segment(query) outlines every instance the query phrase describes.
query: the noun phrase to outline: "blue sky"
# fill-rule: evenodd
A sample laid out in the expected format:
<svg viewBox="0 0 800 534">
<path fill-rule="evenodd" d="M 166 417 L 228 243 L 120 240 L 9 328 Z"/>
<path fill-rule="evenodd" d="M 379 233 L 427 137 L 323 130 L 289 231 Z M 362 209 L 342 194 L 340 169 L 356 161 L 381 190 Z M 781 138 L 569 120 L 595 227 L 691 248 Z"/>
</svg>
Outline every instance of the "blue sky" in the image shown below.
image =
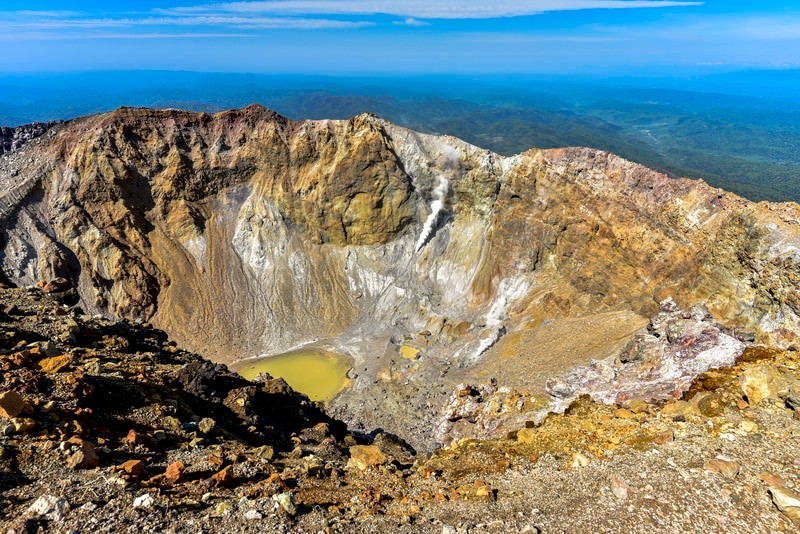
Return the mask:
<svg viewBox="0 0 800 534">
<path fill-rule="evenodd" d="M 800 7 L 797 2 L 722 0 L 696 1 L 632 0 L 475 0 L 452 2 L 433 0 L 293 0 L 206 2 L 202 0 L 146 1 L 2 1 L 0 14 L 0 72 L 10 73 L 131 69 L 155 69 L 236 72 L 332 74 L 481 73 L 636 73 L 722 69 L 800 67 Z"/>
</svg>

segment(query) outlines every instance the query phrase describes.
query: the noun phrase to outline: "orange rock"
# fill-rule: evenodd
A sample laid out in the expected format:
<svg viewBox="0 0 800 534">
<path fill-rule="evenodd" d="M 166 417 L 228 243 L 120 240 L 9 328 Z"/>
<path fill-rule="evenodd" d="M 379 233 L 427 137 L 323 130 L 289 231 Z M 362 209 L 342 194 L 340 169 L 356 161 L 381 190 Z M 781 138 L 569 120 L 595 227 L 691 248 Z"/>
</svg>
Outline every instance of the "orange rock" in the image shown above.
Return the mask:
<svg viewBox="0 0 800 534">
<path fill-rule="evenodd" d="M 145 467 L 144 463 L 140 460 L 135 459 L 133 460 L 129 460 L 125 462 L 120 466 L 124 472 L 128 474 L 133 477 L 139 477 L 143 472 Z"/>
<path fill-rule="evenodd" d="M 780 476 L 767 472 L 762 472 L 759 476 L 760 479 L 772 487 L 784 487 L 785 483 L 784 479 Z"/>
<path fill-rule="evenodd" d="M 212 478 L 215 482 L 217 487 L 229 487 L 233 484 L 233 479 L 232 466 L 228 466 L 223 469 L 212 476 Z"/>
<path fill-rule="evenodd" d="M 128 433 L 125 439 L 125 442 L 128 446 L 130 450 L 134 449 L 136 444 L 141 444 L 143 441 L 141 435 L 137 432 L 135 430 L 131 429 Z"/>
<path fill-rule="evenodd" d="M 182 476 L 183 473 L 186 468 L 185 464 L 181 461 L 177 461 L 170 464 L 167 468 L 165 472 L 165 478 L 170 484 L 174 484 L 178 482 Z"/>
<path fill-rule="evenodd" d="M 669 431 L 662 432 L 656 435 L 652 440 L 657 444 L 663 445 L 664 444 L 673 441 L 674 437 L 674 434 L 672 430 L 667 430 Z"/>
<path fill-rule="evenodd" d="M 348 462 L 348 467 L 355 467 L 361 470 L 364 470 L 372 466 L 380 465 L 386 463 L 387 459 L 377 446 L 371 445 L 357 445 L 349 448 L 351 457 Z"/>
<path fill-rule="evenodd" d="M 728 478 L 733 478 L 739 473 L 739 463 L 732 461 L 718 458 L 716 459 L 705 461 L 705 469 L 709 471 L 719 473 Z"/>
<path fill-rule="evenodd" d="M 68 366 L 72 361 L 71 356 L 65 355 L 42 359 L 38 363 L 38 368 L 48 374 L 54 374 L 59 372 Z"/>
<path fill-rule="evenodd" d="M 9 419 L 17 417 L 25 409 L 26 401 L 20 394 L 14 391 L 8 391 L 0 394 L 0 417 Z"/>
</svg>

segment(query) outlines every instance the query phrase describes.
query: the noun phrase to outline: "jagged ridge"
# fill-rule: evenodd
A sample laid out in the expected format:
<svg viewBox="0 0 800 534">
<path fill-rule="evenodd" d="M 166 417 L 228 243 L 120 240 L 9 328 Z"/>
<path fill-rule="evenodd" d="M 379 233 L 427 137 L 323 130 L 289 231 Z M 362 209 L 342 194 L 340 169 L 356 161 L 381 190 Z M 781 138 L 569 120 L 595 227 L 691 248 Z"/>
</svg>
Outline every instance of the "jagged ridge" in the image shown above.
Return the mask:
<svg viewBox="0 0 800 534">
<path fill-rule="evenodd" d="M 683 308 L 702 301 L 718 321 L 740 331 L 751 330 L 756 339 L 789 346 L 798 335 L 798 208 L 793 204 L 754 204 L 696 181 L 675 180 L 602 151 L 580 148 L 528 152 L 507 159 L 454 139 L 418 134 L 365 114 L 346 121 L 290 121 L 264 108 L 252 107 L 213 115 L 180 111 L 125 108 L 52 126 L 48 134 L 0 158 L 0 183 L 5 184 L 2 267 L 8 278 L 23 285 L 62 276 L 74 281 L 86 309 L 119 317 L 148 319 L 190 348 L 202 350 L 225 362 L 317 341 L 351 354 L 359 371 L 351 393 L 341 396 L 349 418 L 385 417 L 373 423 L 391 428 L 392 416 L 414 420 L 422 404 L 442 402 L 450 382 L 479 371 L 485 360 L 511 353 L 517 360 L 537 361 L 536 347 L 525 341 L 550 323 L 618 310 L 649 317 L 670 296 Z M 583 363 L 594 354 L 581 354 L 580 336 L 562 342 L 564 366 Z M 397 400 L 399 415 L 391 404 L 374 416 L 368 398 L 379 401 L 387 395 Z M 401 343 L 423 350 L 416 361 L 395 357 Z M 417 387 L 428 393 L 431 383 L 441 383 L 438 401 L 422 394 L 404 398 Z M 448 185 L 443 200 L 436 192 L 443 179 Z M 420 239 L 435 211 L 429 237 Z"/>
</svg>

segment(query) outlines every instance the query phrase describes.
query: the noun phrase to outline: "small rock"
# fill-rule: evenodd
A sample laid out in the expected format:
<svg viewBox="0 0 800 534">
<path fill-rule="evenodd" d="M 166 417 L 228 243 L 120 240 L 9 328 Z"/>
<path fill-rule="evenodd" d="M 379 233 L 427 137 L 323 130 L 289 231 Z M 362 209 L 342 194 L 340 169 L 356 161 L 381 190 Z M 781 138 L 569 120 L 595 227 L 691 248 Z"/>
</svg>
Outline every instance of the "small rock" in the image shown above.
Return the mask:
<svg viewBox="0 0 800 534">
<path fill-rule="evenodd" d="M 457 531 L 455 527 L 448 525 L 443 525 L 442 530 L 442 534 L 457 534 Z"/>
<path fill-rule="evenodd" d="M 622 419 L 630 419 L 634 418 L 634 414 L 631 410 L 623 408 L 618 408 L 620 409 L 616 409 L 614 413 L 615 417 Z"/>
<path fill-rule="evenodd" d="M 373 445 L 357 445 L 349 448 L 351 458 L 348 460 L 348 467 L 355 467 L 361 470 L 365 470 L 369 467 L 386 463 L 387 459 L 385 455 L 381 452 L 379 448 Z"/>
<path fill-rule="evenodd" d="M 42 516 L 54 521 L 61 521 L 70 509 L 70 505 L 66 499 L 57 497 L 52 495 L 42 495 L 29 507 L 29 511 L 37 515 Z"/>
<path fill-rule="evenodd" d="M 136 444 L 140 444 L 144 442 L 141 435 L 135 431 L 136 430 L 131 429 L 126 436 L 125 440 L 130 450 L 134 449 Z"/>
<path fill-rule="evenodd" d="M 136 509 L 148 509 L 153 507 L 155 503 L 154 497 L 150 493 L 145 493 L 135 498 L 133 502 L 133 507 Z"/>
<path fill-rule="evenodd" d="M 758 430 L 758 424 L 751 420 L 743 420 L 738 426 L 739 432 L 745 434 L 754 432 Z"/>
<path fill-rule="evenodd" d="M 630 487 L 618 474 L 612 473 L 610 480 L 610 484 L 612 492 L 615 496 L 615 497 L 621 501 L 627 501 L 628 497 L 629 497 Z"/>
<path fill-rule="evenodd" d="M 800 496 L 795 492 L 785 488 L 771 487 L 768 491 L 770 492 L 773 501 L 777 508 L 793 521 L 800 524 Z"/>
<path fill-rule="evenodd" d="M 48 374 L 54 374 L 59 372 L 68 366 L 72 361 L 71 356 L 65 355 L 42 359 L 38 363 L 38 368 Z"/>
<path fill-rule="evenodd" d="M 756 405 L 765 399 L 778 400 L 780 392 L 785 388 L 784 380 L 781 374 L 774 366 L 768 365 L 758 365 L 750 368 L 744 371 L 740 378 L 740 384 L 743 393 L 751 405 Z"/>
<path fill-rule="evenodd" d="M 80 507 L 79 510 L 89 512 L 93 512 L 98 509 L 98 505 L 90 501 L 91 502 L 87 502 Z"/>
<path fill-rule="evenodd" d="M 767 484 L 772 487 L 784 487 L 785 483 L 784 479 L 780 476 L 767 472 L 763 472 L 759 474 L 759 478 Z"/>
<path fill-rule="evenodd" d="M 205 417 L 200 420 L 197 425 L 198 430 L 203 434 L 209 435 L 213 431 L 216 426 L 215 420 L 211 418 Z"/>
<path fill-rule="evenodd" d="M 37 424 L 35 420 L 28 418 L 20 418 L 19 417 L 11 419 L 11 423 L 12 423 L 16 432 L 21 433 L 25 433 L 29 432 L 35 428 Z"/>
<path fill-rule="evenodd" d="M 705 469 L 709 471 L 719 473 L 728 478 L 735 478 L 739 471 L 740 467 L 738 463 L 730 460 L 719 458 L 716 459 L 705 461 Z"/>
<path fill-rule="evenodd" d="M 294 503 L 292 494 L 287 492 L 274 495 L 272 498 L 285 512 L 292 516 L 293 516 L 297 513 L 297 509 Z"/>
<path fill-rule="evenodd" d="M 796 411 L 800 410 L 800 381 L 795 381 L 791 383 L 788 389 L 788 393 L 786 399 L 786 406 Z"/>
<path fill-rule="evenodd" d="M 15 304 L 11 304 L 6 307 L 3 309 L 5 315 L 11 316 L 20 315 L 20 310 Z"/>
<path fill-rule="evenodd" d="M 573 460 L 571 464 L 571 468 L 587 467 L 590 463 L 590 459 L 586 456 L 580 453 L 575 453 L 573 456 Z"/>
<path fill-rule="evenodd" d="M 251 509 L 246 512 L 245 511 L 244 518 L 247 520 L 259 520 L 263 517 L 261 513 L 260 513 L 256 510 Z"/>
<path fill-rule="evenodd" d="M 26 403 L 25 399 L 18 393 L 14 391 L 7 391 L 0 394 L 0 417 L 9 419 L 17 417 L 24 410 Z"/>
<path fill-rule="evenodd" d="M 718 394 L 707 392 L 702 392 L 697 394 L 691 399 L 691 403 L 699 413 L 706 417 L 716 417 L 721 415 L 724 411 L 724 403 Z"/>
<path fill-rule="evenodd" d="M 662 409 L 662 413 L 667 416 L 673 417 L 693 415 L 697 413 L 696 409 L 689 402 L 682 400 L 678 400 L 673 402 L 667 402 Z"/>
<path fill-rule="evenodd" d="M 185 464 L 181 461 L 177 461 L 170 464 L 167 468 L 165 472 L 165 478 L 170 484 L 174 484 L 178 482 L 186 468 Z"/>
<path fill-rule="evenodd" d="M 652 440 L 657 444 L 662 445 L 674 441 L 674 432 L 671 430 L 667 430 L 659 433 Z"/>
<path fill-rule="evenodd" d="M 34 343 L 29 345 L 33 350 L 38 352 L 45 357 L 50 358 L 60 356 L 63 352 L 51 341 L 47 340 Z"/>
<path fill-rule="evenodd" d="M 135 459 L 124 462 L 121 466 L 120 466 L 124 472 L 131 476 L 135 477 L 139 477 L 143 472 L 145 467 L 143 461 Z"/>
<path fill-rule="evenodd" d="M 275 452 L 273 447 L 268 445 L 263 445 L 265 446 L 258 447 L 254 452 L 257 457 L 263 460 L 269 461 L 273 460 L 275 456 Z"/>
<path fill-rule="evenodd" d="M 211 476 L 214 481 L 217 487 L 228 487 L 232 484 L 233 480 L 232 466 L 228 466 Z"/>
<path fill-rule="evenodd" d="M 99 458 L 96 453 L 94 445 L 87 440 L 84 440 L 78 437 L 71 437 L 67 442 L 76 445 L 80 448 L 70 456 L 67 461 L 67 465 L 71 468 L 76 469 L 95 469 L 99 464 Z"/>
<path fill-rule="evenodd" d="M 58 277 L 43 285 L 42 292 L 46 294 L 57 293 L 65 291 L 71 289 L 72 285 L 68 280 L 62 277 Z"/>
</svg>

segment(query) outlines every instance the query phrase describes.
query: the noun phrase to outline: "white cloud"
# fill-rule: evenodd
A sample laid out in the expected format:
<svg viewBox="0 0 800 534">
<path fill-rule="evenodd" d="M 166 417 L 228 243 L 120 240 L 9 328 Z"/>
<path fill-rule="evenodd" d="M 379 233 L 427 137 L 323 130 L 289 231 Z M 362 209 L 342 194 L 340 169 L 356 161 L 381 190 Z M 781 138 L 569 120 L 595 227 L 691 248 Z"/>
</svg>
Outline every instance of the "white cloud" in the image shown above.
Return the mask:
<svg viewBox="0 0 800 534">
<path fill-rule="evenodd" d="M 393 24 L 398 25 L 411 26 L 415 27 L 430 26 L 430 23 L 411 17 L 409 17 L 404 20 L 392 22 Z"/>
</svg>

